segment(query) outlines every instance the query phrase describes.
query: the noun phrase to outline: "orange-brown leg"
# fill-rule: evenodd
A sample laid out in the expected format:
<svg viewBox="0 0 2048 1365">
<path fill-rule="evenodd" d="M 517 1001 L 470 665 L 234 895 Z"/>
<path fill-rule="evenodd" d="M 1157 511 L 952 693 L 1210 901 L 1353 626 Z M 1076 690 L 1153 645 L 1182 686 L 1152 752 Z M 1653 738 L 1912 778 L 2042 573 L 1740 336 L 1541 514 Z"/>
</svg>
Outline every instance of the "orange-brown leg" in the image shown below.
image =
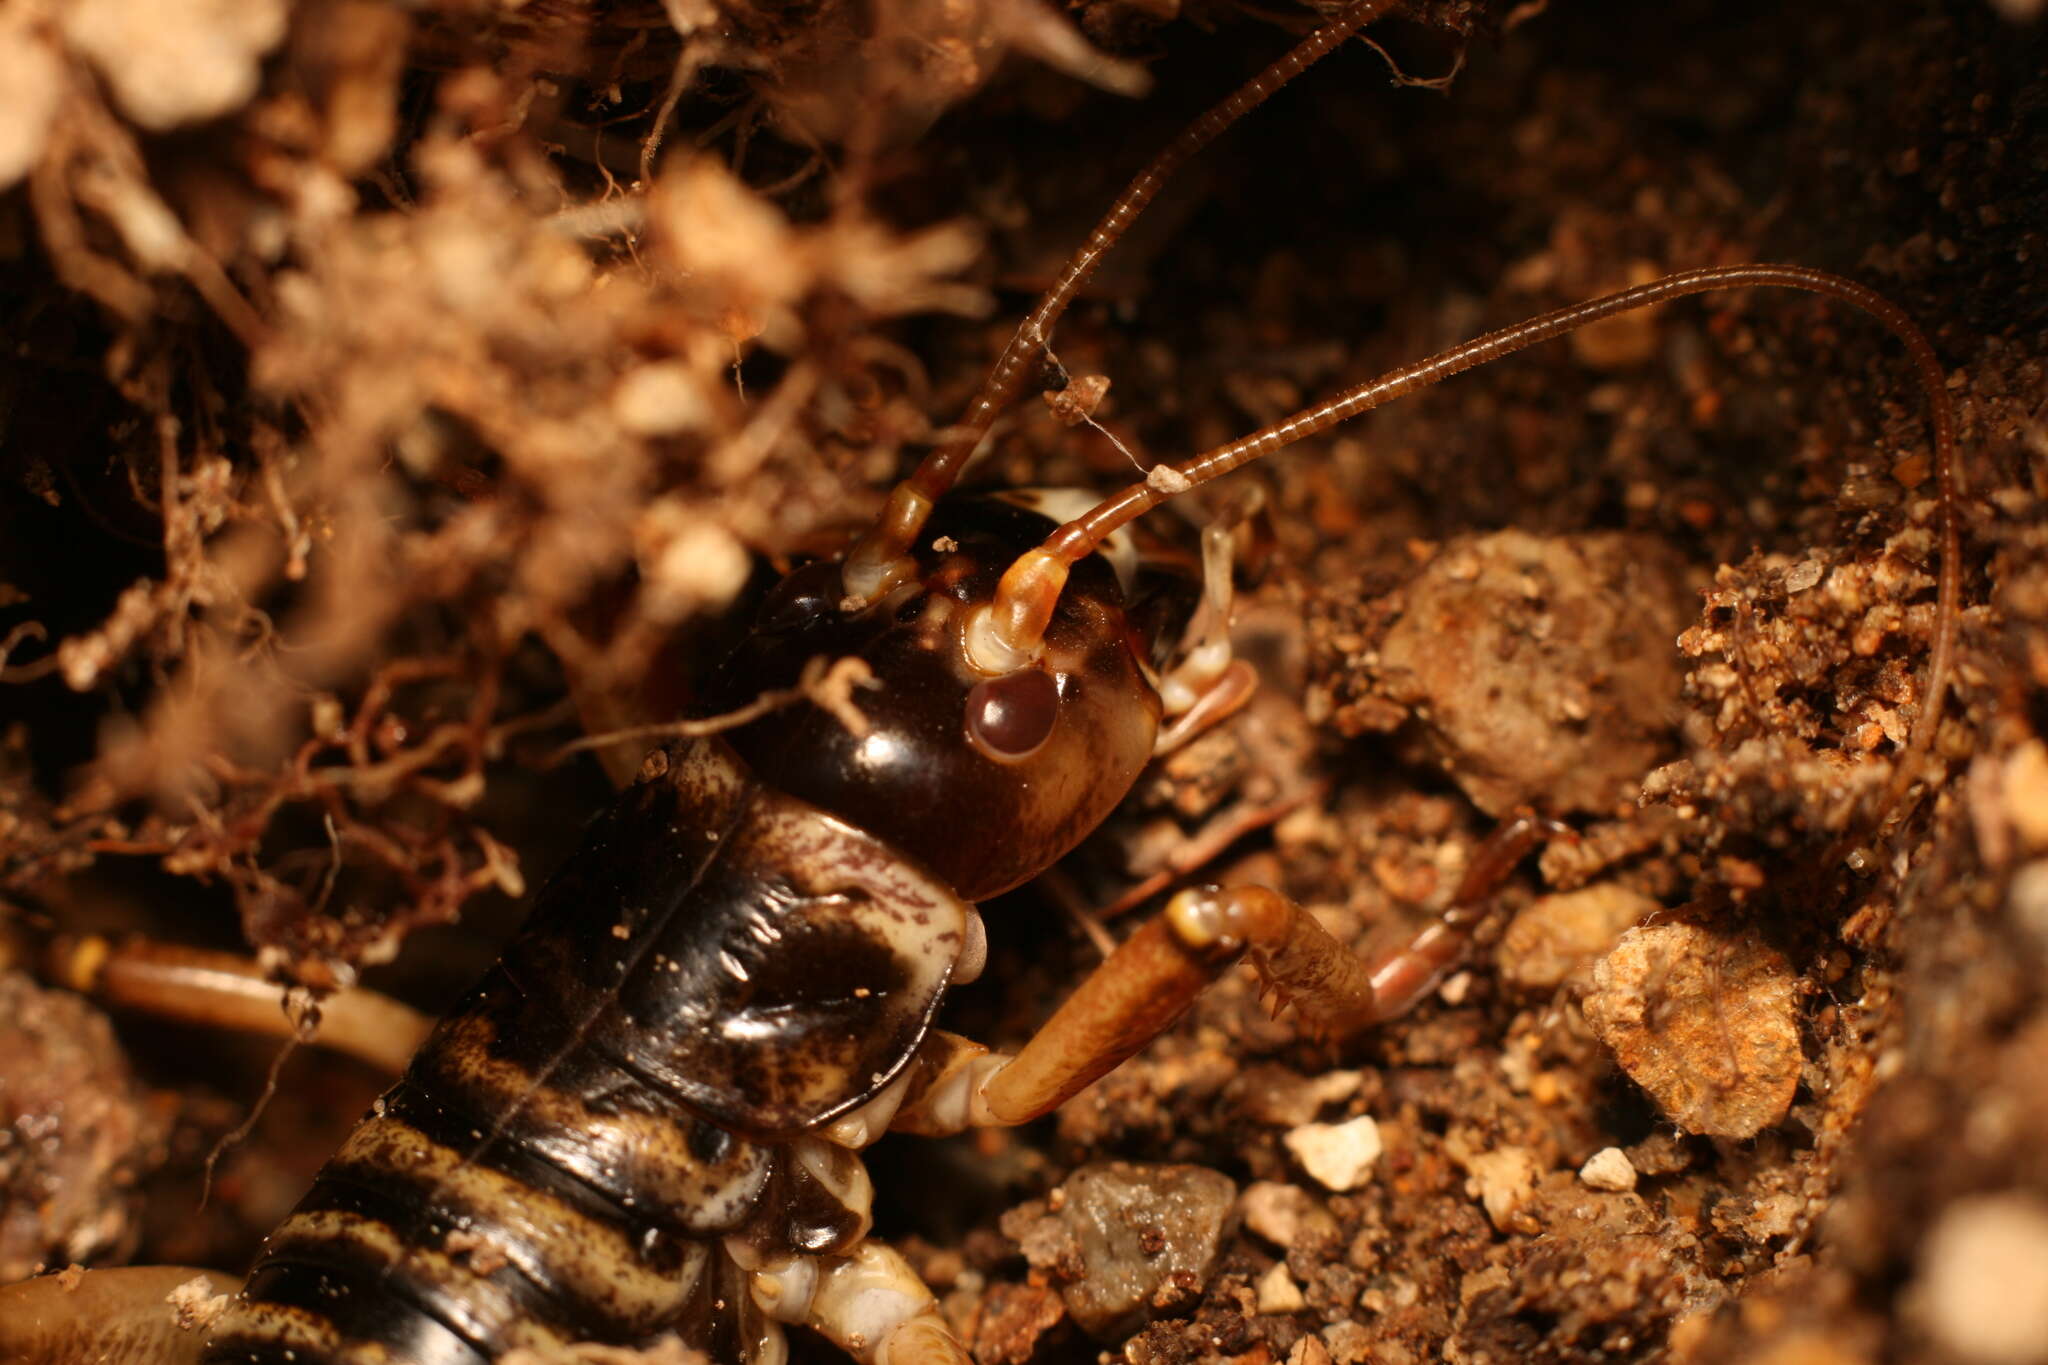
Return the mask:
<svg viewBox="0 0 2048 1365">
<path fill-rule="evenodd" d="M 193 1023 L 303 1041 L 352 1055 L 393 1074 L 400 1073 L 431 1029 L 432 1021 L 412 1008 L 379 993 L 357 988 L 340 989 L 299 1011 L 291 1010 L 287 990 L 269 979 L 255 963 L 243 957 L 132 938 L 116 942 L 96 936 L 53 939 L 44 955 L 44 972 L 52 980 L 114 1009 L 132 1009 Z"/>
<path fill-rule="evenodd" d="M 1566 832 L 1553 821 L 1522 815 L 1503 825 L 1481 846 L 1445 915 L 1400 949 L 1369 963 L 1338 942 L 1302 906 L 1266 888 L 1199 888 L 1182 892 L 1111 955 L 1015 1056 L 996 1055 L 952 1035 L 935 1035 L 919 1058 L 920 1072 L 893 1126 L 901 1130 L 936 1134 L 968 1127 L 1022 1123 L 1049 1112 L 1128 1058 L 1168 1027 L 1212 981 L 1245 955 L 1316 1033 L 1340 1039 L 1412 1008 L 1456 961 L 1485 912 L 1487 896 L 1522 856 L 1548 835 Z"/>
</svg>

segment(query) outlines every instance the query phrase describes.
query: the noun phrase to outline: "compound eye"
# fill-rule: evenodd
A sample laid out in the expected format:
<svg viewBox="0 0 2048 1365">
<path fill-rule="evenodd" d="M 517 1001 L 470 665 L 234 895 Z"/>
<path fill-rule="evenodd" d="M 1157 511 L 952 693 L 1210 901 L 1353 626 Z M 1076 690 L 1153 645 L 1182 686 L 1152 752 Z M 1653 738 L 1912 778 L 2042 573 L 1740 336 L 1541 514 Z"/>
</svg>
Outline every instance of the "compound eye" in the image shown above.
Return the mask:
<svg viewBox="0 0 2048 1365">
<path fill-rule="evenodd" d="M 1002 762 L 1018 762 L 1036 752 L 1050 736 L 1059 708 L 1058 686 L 1051 675 L 1036 669 L 1026 669 L 977 684 L 968 695 L 966 710 L 966 730 L 971 741 L 988 756 Z"/>
</svg>

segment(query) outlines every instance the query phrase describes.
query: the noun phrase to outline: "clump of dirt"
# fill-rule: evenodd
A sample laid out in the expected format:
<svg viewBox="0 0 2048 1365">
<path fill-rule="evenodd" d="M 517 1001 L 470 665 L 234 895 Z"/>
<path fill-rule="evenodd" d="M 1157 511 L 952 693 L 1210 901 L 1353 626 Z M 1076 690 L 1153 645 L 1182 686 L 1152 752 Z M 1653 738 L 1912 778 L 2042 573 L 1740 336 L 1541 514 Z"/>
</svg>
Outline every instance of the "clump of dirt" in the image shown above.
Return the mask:
<svg viewBox="0 0 2048 1365">
<path fill-rule="evenodd" d="M 1630 930 L 1600 962 L 1581 1004 L 1589 1027 L 1628 1075 L 1682 1131 L 1705 1136 L 1746 1139 L 1784 1120 L 1801 1078 L 1802 1062 L 1796 1012 L 1797 986 L 1783 957 L 1749 940 L 1726 944 L 1688 924 L 1662 924 Z"/>
<path fill-rule="evenodd" d="M 1309 1044 L 1233 976 L 1166 1038 L 1038 1127 L 937 1146 L 896 1139 L 874 1150 L 881 1232 L 908 1249 L 986 1365 L 1122 1357 L 1133 1365 L 1616 1359 L 2041 1362 L 2034 1337 L 1986 1328 L 1978 1267 L 2038 1262 L 2048 1177 L 2048 649 L 2048 40 L 2027 7 L 1506 6 L 1448 1 L 1382 27 L 1276 97 L 1169 185 L 1051 339 L 1077 400 L 1017 406 L 972 480 L 1116 484 L 1461 337 L 1669 270 L 1787 258 L 1856 275 L 1889 294 L 1933 336 L 1961 417 L 1965 612 L 1950 712 L 1903 801 L 1878 809 L 1926 692 L 1939 538 L 1922 402 L 1880 331 L 1823 303 L 1761 290 L 1670 305 L 1477 372 L 1236 476 L 1216 501 L 1260 490 L 1241 542 L 1240 648 L 1268 678 L 1255 706 L 1166 764 L 1048 885 L 991 907 L 992 969 L 949 1003 L 948 1025 L 1014 1046 L 1099 954 L 1058 912 L 1136 909 L 1181 876 L 1273 883 L 1366 952 L 1402 941 L 1443 907 L 1497 812 L 1526 801 L 1578 826 L 1508 882 L 1476 953 L 1414 1014 L 1338 1051 Z M 0 32 L 0 893 L 9 922 L 35 932 L 129 929 L 256 952 L 279 979 L 322 990 L 371 978 L 432 1010 L 454 999 L 609 786 L 575 743 L 682 708 L 753 588 L 796 557 L 833 546 L 965 403 L 1017 317 L 1143 158 L 1317 17 L 1213 3 L 582 4 L 274 0 L 237 6 L 14 0 Z M 263 1086 L 269 1059 L 143 1028 L 121 1036 L 175 1122 L 170 1139 L 73 1153 L 97 1171 L 159 1163 L 135 1255 L 237 1268 L 377 1082 L 294 1058 L 268 1121 L 224 1159 L 208 1215 L 191 1216 L 204 1155 Z M 1102 1344 L 1071 1327 L 1059 1277 L 1004 1235 L 1080 1167 L 1112 1161 L 1201 1167 L 1241 1190 L 1200 1273 Z M 1475 545 L 1549 547 L 1511 607 L 1421 611 L 1435 581 Z M 1296 1136 L 1315 1127 L 1354 1139 L 1342 1180 Z M 1418 688 L 1411 646 L 1451 664 Z"/>
<path fill-rule="evenodd" d="M 1668 643 L 1689 616 L 1683 564 L 1659 542 L 1611 534 L 1546 540 L 1512 530 L 1447 544 L 1383 609 L 1393 618 L 1368 667 L 1381 708 L 1341 708 L 1333 718 L 1343 734 L 1375 725 L 1393 728 L 1414 717 L 1428 747 L 1428 761 L 1446 771 L 1480 810 L 1496 816 L 1537 804 L 1559 813 L 1627 808 L 1640 796 L 1639 780 L 1664 745 L 1680 674 Z"/>
</svg>

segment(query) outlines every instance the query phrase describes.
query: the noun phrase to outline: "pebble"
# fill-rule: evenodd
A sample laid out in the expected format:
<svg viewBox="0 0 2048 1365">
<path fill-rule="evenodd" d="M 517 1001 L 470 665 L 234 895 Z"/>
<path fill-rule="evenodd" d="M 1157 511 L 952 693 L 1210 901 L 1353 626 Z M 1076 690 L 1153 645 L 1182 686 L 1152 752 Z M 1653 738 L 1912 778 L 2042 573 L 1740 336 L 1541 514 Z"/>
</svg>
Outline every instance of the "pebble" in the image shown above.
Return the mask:
<svg viewBox="0 0 2048 1365">
<path fill-rule="evenodd" d="M 52 24 L 60 27 L 69 50 L 91 63 L 127 116 L 153 133 L 216 118 L 241 108 L 261 87 L 263 60 L 287 34 L 291 6 L 284 0 L 260 0 L 246 4 L 214 4 L 196 0 L 141 6 L 125 0 L 73 0 L 50 11 Z"/>
<path fill-rule="evenodd" d="M 665 624 L 732 601 L 747 582 L 753 565 L 747 551 L 729 531 L 676 505 L 663 502 L 649 509 L 635 528 L 645 604 L 650 619 Z"/>
<path fill-rule="evenodd" d="M 1803 592 L 1817 585 L 1826 573 L 1823 564 L 1817 560 L 1806 560 L 1786 572 L 1784 587 L 1790 593 Z"/>
<path fill-rule="evenodd" d="M 1106 1162 L 1080 1167 L 1044 1202 L 1025 1205 L 1002 1218 L 1003 1231 L 1017 1242 L 1035 1269 L 1046 1270 L 1057 1283 L 1068 1314 L 1085 1331 L 1103 1340 L 1123 1336 L 1159 1313 L 1179 1310 L 1198 1297 L 1213 1272 L 1227 1218 L 1237 1201 L 1238 1189 L 1227 1176 L 1199 1166 Z"/>
<path fill-rule="evenodd" d="M 1637 1182 L 1637 1172 L 1625 1153 L 1616 1147 L 1608 1147 L 1596 1153 L 1580 1168 L 1579 1175 L 1582 1182 L 1592 1189 L 1613 1192 L 1633 1191 Z"/>
<path fill-rule="evenodd" d="M 1291 1127 L 1313 1121 L 1326 1106 L 1348 1100 L 1359 1091 L 1364 1074 L 1354 1070 L 1328 1071 L 1309 1077 L 1277 1065 L 1259 1065 L 1245 1068 L 1233 1086 L 1235 1100 L 1249 1118 L 1266 1125 Z"/>
<path fill-rule="evenodd" d="M 180 1328 L 186 1331 L 202 1331 L 212 1326 L 227 1310 L 232 1300 L 231 1293 L 218 1292 L 213 1282 L 207 1275 L 199 1274 L 175 1287 L 164 1300 L 172 1309 Z M 232 1292 L 233 1284 L 226 1286 Z"/>
<path fill-rule="evenodd" d="M 1530 1231 L 1517 1223 L 1517 1216 L 1531 1200 L 1542 1169 L 1532 1152 L 1520 1147 L 1506 1147 L 1473 1155 L 1464 1161 L 1470 1177 L 1467 1183 L 1468 1191 L 1479 1198 L 1494 1226 L 1501 1231 Z"/>
<path fill-rule="evenodd" d="M 1923 1245 L 1920 1273 L 1910 1299 L 1918 1319 L 1944 1349 L 1972 1365 L 2041 1365 L 2048 1360 L 2048 1203 L 2033 1194 L 2007 1193 L 1958 1199 L 1943 1212 Z"/>
<path fill-rule="evenodd" d="M 972 1352 L 977 1365 L 1023 1365 L 1037 1354 L 1039 1341 L 1067 1315 L 1061 1295 L 1050 1286 L 1034 1283 L 1020 1284 L 999 1283 L 980 1298 L 973 1320 Z"/>
<path fill-rule="evenodd" d="M 1276 1262 L 1259 1280 L 1256 1287 L 1256 1307 L 1259 1314 L 1287 1314 L 1300 1311 L 1307 1306 L 1303 1293 L 1291 1277 L 1284 1262 Z"/>
<path fill-rule="evenodd" d="M 1318 1336 L 1305 1335 L 1296 1342 L 1287 1356 L 1286 1365 L 1332 1365 L 1331 1353 Z"/>
<path fill-rule="evenodd" d="M 1364 1183 L 1383 1149 L 1376 1122 L 1369 1116 L 1363 1116 L 1343 1123 L 1333 1124 L 1310 1123 L 1298 1126 L 1287 1133 L 1283 1140 L 1309 1175 L 1327 1188 L 1339 1192 L 1351 1190 Z"/>
<path fill-rule="evenodd" d="M 1337 1365 L 1364 1365 L 1375 1360 L 1376 1355 L 1374 1335 L 1361 1324 L 1348 1320 L 1327 1325 L 1322 1331 L 1321 1336 L 1329 1359 Z"/>
<path fill-rule="evenodd" d="M 1240 1200 L 1240 1210 L 1246 1228 L 1279 1249 L 1288 1250 L 1310 1238 L 1335 1236 L 1338 1230 L 1335 1219 L 1306 1191 L 1295 1185 L 1261 1180 L 1247 1187 Z"/>
<path fill-rule="evenodd" d="M 1662 908 L 1653 898 L 1615 883 L 1601 883 L 1574 891 L 1541 896 L 1516 915 L 1503 935 L 1495 956 L 1504 978 L 1529 991 L 1551 991 L 1609 951 L 1621 934 Z"/>
</svg>

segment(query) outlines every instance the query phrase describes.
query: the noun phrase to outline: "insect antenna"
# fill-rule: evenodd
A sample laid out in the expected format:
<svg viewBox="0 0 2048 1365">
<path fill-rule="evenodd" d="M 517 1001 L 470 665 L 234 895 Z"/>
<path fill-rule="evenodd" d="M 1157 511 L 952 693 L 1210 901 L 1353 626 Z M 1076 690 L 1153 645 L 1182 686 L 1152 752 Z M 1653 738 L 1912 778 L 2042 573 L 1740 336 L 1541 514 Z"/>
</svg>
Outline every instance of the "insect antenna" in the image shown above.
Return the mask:
<svg viewBox="0 0 2048 1365">
<path fill-rule="evenodd" d="M 1052 328 L 1100 261 L 1173 174 L 1213 139 L 1372 20 L 1395 7 L 1399 0 L 1357 0 L 1187 127 L 1132 179 L 1062 270 L 1053 285 L 1007 343 L 963 417 L 892 492 L 879 518 L 850 549 L 842 571 L 847 596 L 865 601 L 878 596 L 912 568 L 905 558 L 938 499 L 947 493 L 1001 410 L 1014 400 L 1035 368 Z"/>
<path fill-rule="evenodd" d="M 1934 736 L 1946 695 L 1960 623 L 1960 533 L 1955 490 L 1955 418 L 1941 365 L 1928 339 L 1902 308 L 1863 284 L 1816 269 L 1794 265 L 1746 264 L 1687 271 L 1607 296 L 1559 309 L 1487 334 L 1338 393 L 1302 411 L 1176 465 L 1164 465 L 1061 527 L 1006 569 L 992 604 L 981 609 L 966 630 L 967 651 L 978 667 L 993 673 L 1007 672 L 1035 658 L 1069 569 L 1099 546 L 1110 534 L 1169 498 L 1385 403 L 1471 369 L 1611 316 L 1706 291 L 1763 286 L 1799 289 L 1850 304 L 1883 325 L 1903 344 L 1927 398 L 1933 437 L 1940 565 L 1937 580 L 1937 614 L 1926 704 L 1878 808 L 1880 818 L 1902 792 Z"/>
</svg>

